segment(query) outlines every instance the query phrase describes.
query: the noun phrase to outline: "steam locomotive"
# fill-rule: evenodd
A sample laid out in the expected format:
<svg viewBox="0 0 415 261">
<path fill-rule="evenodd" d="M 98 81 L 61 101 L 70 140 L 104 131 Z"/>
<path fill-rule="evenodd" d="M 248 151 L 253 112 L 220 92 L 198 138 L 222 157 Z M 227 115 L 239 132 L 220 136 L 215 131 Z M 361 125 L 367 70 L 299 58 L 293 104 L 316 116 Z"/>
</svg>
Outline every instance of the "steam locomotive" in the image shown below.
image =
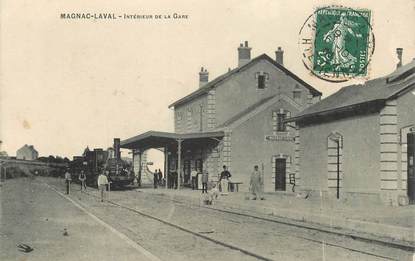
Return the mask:
<svg viewBox="0 0 415 261">
<path fill-rule="evenodd" d="M 105 171 L 109 171 L 108 179 L 111 183 L 111 186 L 122 187 L 133 183 L 134 175 L 132 168 L 132 162 L 121 159 L 120 146 L 120 139 L 115 137 L 113 147 L 106 150 L 98 148 L 91 150 L 87 147 L 82 156 L 75 156 L 70 164 L 70 172 L 75 175 L 74 181 L 78 183 L 78 175 L 83 171 L 86 176 L 86 182 L 88 186 L 96 187 L 98 175 Z"/>
</svg>

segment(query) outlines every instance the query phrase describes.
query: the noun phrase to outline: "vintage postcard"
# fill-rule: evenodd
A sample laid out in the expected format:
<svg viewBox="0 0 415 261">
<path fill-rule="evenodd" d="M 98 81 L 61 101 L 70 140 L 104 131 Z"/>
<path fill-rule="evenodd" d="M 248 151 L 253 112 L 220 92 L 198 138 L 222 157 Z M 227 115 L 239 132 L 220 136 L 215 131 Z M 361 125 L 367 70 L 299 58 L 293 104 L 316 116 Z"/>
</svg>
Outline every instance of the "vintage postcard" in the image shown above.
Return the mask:
<svg viewBox="0 0 415 261">
<path fill-rule="evenodd" d="M 385 1 L 301 0 L 198 1 L 192 0 L 166 1 L 91 1 L 2 0 L 0 7 L 0 260 L 192 260 L 415 260 L 414 222 L 415 218 L 415 0 Z"/>
</svg>

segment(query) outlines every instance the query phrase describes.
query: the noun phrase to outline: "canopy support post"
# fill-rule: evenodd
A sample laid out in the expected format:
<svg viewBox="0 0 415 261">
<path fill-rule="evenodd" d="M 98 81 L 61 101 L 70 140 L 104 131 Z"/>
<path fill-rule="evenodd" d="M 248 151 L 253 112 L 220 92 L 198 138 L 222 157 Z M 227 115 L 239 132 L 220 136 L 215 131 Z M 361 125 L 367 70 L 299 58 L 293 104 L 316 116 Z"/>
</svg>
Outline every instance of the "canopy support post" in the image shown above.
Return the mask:
<svg viewBox="0 0 415 261">
<path fill-rule="evenodd" d="M 182 170 L 181 169 L 181 151 L 182 139 L 177 139 L 178 146 L 177 151 L 178 158 L 177 175 L 178 173 L 177 182 L 177 187 L 178 191 L 180 189 L 181 175 Z"/>
<path fill-rule="evenodd" d="M 169 183 L 168 176 L 168 170 L 169 172 L 168 165 L 168 149 L 167 144 L 164 148 L 164 170 L 165 184 L 165 188 L 168 189 L 168 181 Z"/>
</svg>

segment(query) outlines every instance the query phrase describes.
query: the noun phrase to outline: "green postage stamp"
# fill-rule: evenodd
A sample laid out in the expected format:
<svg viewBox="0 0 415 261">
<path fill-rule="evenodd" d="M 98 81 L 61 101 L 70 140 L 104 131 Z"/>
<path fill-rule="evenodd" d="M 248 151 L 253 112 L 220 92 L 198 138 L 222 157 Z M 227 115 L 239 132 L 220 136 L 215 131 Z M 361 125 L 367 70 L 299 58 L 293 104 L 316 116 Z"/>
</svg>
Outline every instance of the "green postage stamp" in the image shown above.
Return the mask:
<svg viewBox="0 0 415 261">
<path fill-rule="evenodd" d="M 303 62 L 307 69 L 314 75 L 321 79 L 333 82 L 343 82 L 353 78 L 367 77 L 369 69 L 370 59 L 374 51 L 374 36 L 372 32 L 371 22 L 371 11 L 364 9 L 353 9 L 345 7 L 331 6 L 319 8 L 306 20 L 300 31 L 299 45 L 302 50 Z"/>
</svg>

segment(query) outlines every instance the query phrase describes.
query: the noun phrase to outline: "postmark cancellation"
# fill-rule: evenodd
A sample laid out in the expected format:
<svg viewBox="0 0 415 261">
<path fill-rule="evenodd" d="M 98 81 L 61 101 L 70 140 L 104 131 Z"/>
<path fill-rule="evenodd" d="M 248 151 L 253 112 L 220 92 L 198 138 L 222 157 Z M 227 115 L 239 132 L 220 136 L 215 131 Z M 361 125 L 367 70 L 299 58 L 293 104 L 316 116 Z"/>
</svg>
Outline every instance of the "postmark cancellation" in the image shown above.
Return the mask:
<svg viewBox="0 0 415 261">
<path fill-rule="evenodd" d="M 370 60 L 375 48 L 375 40 L 372 29 L 371 20 L 371 11 L 366 9 L 352 9 L 347 7 L 337 6 L 329 6 L 316 8 L 315 12 L 309 16 L 301 28 L 299 34 L 299 46 L 302 53 L 302 60 L 305 67 L 315 76 L 323 80 L 334 82 L 342 82 L 347 81 L 353 78 L 367 78 L 369 70 Z"/>
</svg>

